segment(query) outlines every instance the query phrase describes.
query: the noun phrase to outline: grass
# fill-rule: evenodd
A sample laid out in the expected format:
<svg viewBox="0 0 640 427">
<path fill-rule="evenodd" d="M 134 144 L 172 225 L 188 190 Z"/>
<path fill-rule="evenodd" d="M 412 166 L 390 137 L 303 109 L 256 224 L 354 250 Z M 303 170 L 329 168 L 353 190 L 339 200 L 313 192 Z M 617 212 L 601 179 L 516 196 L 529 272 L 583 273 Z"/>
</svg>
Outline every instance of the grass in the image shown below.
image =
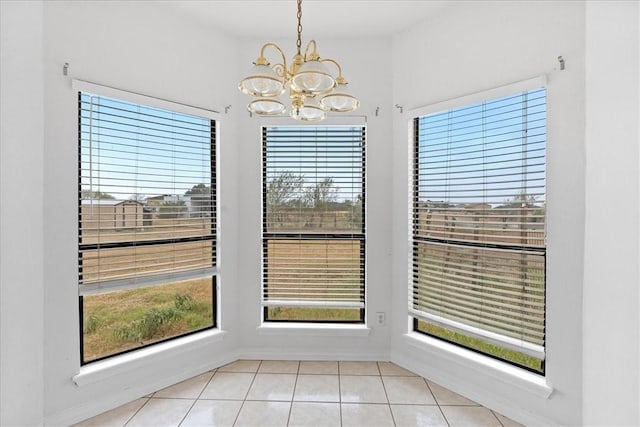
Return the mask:
<svg viewBox="0 0 640 427">
<path fill-rule="evenodd" d="M 212 278 L 176 282 L 171 284 L 119 291 L 83 297 L 84 340 L 84 358 L 86 362 L 194 331 L 213 326 Z"/>
<path fill-rule="evenodd" d="M 425 333 L 462 346 L 471 349 L 479 351 L 486 354 L 532 370 L 536 372 L 543 373 L 543 361 L 539 359 L 483 341 L 479 339 L 470 337 L 420 320 L 417 325 L 417 331 Z"/>
<path fill-rule="evenodd" d="M 275 321 L 298 321 L 302 320 L 306 321 L 351 322 L 356 322 L 360 321 L 360 309 L 344 309 L 322 308 L 277 307 L 269 307 L 267 317 L 268 320 Z"/>
</svg>

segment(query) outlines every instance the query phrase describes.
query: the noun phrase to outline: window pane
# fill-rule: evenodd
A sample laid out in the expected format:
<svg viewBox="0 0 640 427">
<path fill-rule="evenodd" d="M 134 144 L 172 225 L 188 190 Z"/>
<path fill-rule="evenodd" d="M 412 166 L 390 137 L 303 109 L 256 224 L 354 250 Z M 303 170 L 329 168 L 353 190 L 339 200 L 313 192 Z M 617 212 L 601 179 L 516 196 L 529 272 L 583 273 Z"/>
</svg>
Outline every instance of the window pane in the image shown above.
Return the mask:
<svg viewBox="0 0 640 427">
<path fill-rule="evenodd" d="M 322 240 L 268 240 L 265 249 L 264 260 L 265 300 L 278 302 L 284 305 L 288 303 L 302 302 L 332 305 L 336 308 L 343 304 L 349 304 L 359 308 L 364 300 L 361 282 L 363 274 L 362 268 L 363 248 L 360 241 Z"/>
<path fill-rule="evenodd" d="M 282 126 L 263 128 L 263 294 L 264 318 L 268 321 L 319 321 L 335 322 L 364 321 L 365 163 L 365 128 L 361 126 Z"/>
<path fill-rule="evenodd" d="M 544 371 L 544 361 L 540 359 L 490 343 L 480 339 L 475 338 L 438 326 L 419 320 L 415 327 L 417 331 L 425 333 L 462 346 L 520 366 L 540 373 Z"/>
<path fill-rule="evenodd" d="M 316 322 L 351 322 L 360 323 L 362 315 L 361 309 L 315 308 L 285 307 L 268 307 L 267 318 L 274 321 Z"/>
<path fill-rule="evenodd" d="M 170 243 L 141 246 L 136 246 L 107 249 L 86 249 L 80 251 L 81 273 L 81 290 L 83 285 L 114 280 L 129 279 L 154 275 L 163 275 L 197 269 L 205 269 L 213 266 L 213 241 L 197 241 L 177 244 Z"/>
<path fill-rule="evenodd" d="M 542 88 L 415 118 L 412 228 L 413 232 L 412 277 L 409 312 L 415 318 L 414 329 L 537 370 L 543 369 L 545 336 L 546 190 L 546 90 Z M 534 362 L 523 362 L 529 356 Z"/>
<path fill-rule="evenodd" d="M 164 285 L 117 291 L 82 297 L 83 335 L 83 354 L 85 363 L 91 361 L 199 330 L 214 327 L 213 278 L 203 278 Z"/>
<path fill-rule="evenodd" d="M 216 203 L 215 150 L 216 122 L 206 117 L 196 116 L 81 92 L 78 99 L 79 116 L 78 131 L 78 221 L 79 225 L 78 270 L 80 305 L 84 325 L 81 336 L 84 363 L 213 326 L 215 308 L 213 300 L 216 269 Z"/>
</svg>

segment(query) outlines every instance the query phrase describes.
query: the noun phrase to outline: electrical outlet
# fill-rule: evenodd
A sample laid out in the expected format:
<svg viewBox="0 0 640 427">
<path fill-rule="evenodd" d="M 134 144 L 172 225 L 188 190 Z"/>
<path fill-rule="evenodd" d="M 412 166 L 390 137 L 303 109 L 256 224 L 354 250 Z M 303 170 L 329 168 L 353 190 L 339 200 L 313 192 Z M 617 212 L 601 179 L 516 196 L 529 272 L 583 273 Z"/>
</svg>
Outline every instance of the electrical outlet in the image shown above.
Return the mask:
<svg viewBox="0 0 640 427">
<path fill-rule="evenodd" d="M 376 313 L 376 317 L 377 325 L 380 326 L 384 326 L 385 324 L 385 312 L 378 312 Z"/>
</svg>

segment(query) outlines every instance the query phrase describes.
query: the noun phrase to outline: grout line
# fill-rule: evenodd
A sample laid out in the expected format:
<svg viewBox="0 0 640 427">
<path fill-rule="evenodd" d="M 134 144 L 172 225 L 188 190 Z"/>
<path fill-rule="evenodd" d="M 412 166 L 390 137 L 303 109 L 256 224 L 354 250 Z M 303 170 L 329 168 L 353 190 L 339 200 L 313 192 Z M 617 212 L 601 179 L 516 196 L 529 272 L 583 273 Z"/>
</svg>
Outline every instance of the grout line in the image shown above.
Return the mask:
<svg viewBox="0 0 640 427">
<path fill-rule="evenodd" d="M 341 379 L 342 375 L 340 373 L 340 365 L 338 361 L 338 393 L 339 413 L 339 419 L 341 427 L 344 423 L 343 424 L 342 403 L 342 396 L 341 383 Z"/>
<path fill-rule="evenodd" d="M 235 426 L 241 413 L 245 403 L 246 403 L 246 398 L 254 382 L 260 367 L 262 363 L 261 359 L 258 366 L 256 370 L 253 374 L 254 375 L 252 380 L 242 401 L 241 407 L 239 409 L 234 420 L 233 425 Z"/>
<path fill-rule="evenodd" d="M 450 424 L 439 402 L 435 394 L 432 390 L 426 378 L 422 377 L 421 377 L 427 386 L 432 395 L 435 402 L 443 418 L 447 424 L 449 426 L 451 425 Z"/>
<path fill-rule="evenodd" d="M 178 424 L 178 426 L 182 425 L 182 424 L 188 416 L 190 412 L 198 401 L 199 401 L 202 394 L 207 387 L 209 385 L 215 374 L 215 372 L 213 372 L 210 377 L 200 391 L 193 402 L 189 409 Z"/>
<path fill-rule="evenodd" d="M 123 425 L 123 427 L 125 427 L 139 412 L 151 399 L 151 397 L 147 397 L 149 398 L 146 398 L 146 402 L 137 409 L 132 415 Z"/>
<path fill-rule="evenodd" d="M 393 412 L 390 405 L 391 405 L 386 388 L 382 375 L 380 375 L 380 380 L 382 384 L 385 395 L 387 402 L 387 407 L 391 416 L 392 421 L 395 427 L 396 426 L 397 426 Z M 376 362 L 376 366 L 378 367 L 379 372 L 380 372 L 378 364 Z"/>
<path fill-rule="evenodd" d="M 498 421 L 500 424 L 500 425 L 504 427 L 504 425 L 500 419 L 493 410 L 490 410 L 490 411 Z"/>
<path fill-rule="evenodd" d="M 296 377 L 294 382 L 294 386 L 292 392 L 290 404 L 289 412 L 287 420 L 287 426 L 289 425 L 292 411 L 295 393 L 297 386 L 298 379 L 300 374 L 300 361 L 298 361 L 298 367 L 296 373 Z"/>
</svg>

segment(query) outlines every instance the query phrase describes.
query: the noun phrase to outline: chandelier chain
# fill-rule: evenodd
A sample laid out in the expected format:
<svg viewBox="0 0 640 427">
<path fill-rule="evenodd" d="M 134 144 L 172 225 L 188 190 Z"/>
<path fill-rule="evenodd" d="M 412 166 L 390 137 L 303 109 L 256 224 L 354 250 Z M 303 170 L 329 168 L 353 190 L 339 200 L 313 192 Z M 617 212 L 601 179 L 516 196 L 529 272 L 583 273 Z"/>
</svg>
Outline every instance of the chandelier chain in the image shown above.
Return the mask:
<svg viewBox="0 0 640 427">
<path fill-rule="evenodd" d="M 301 47 L 302 41 L 301 43 L 302 31 L 302 25 L 301 21 L 302 15 L 302 0 L 298 0 L 297 3 L 297 20 L 298 24 L 297 31 L 297 43 L 296 41 L 297 49 L 297 54 L 300 55 L 301 53 Z"/>
</svg>

